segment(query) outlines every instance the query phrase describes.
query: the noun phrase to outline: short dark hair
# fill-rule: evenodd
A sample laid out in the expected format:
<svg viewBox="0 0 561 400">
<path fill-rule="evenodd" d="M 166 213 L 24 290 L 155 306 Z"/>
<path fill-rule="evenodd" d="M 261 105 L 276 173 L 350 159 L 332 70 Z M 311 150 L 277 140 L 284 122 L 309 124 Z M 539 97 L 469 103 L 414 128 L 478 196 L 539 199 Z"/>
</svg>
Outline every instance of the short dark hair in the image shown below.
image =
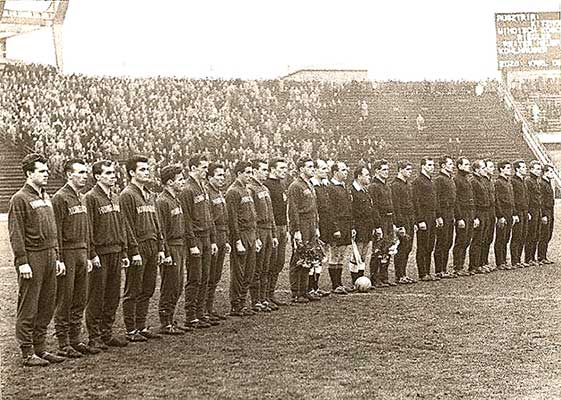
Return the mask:
<svg viewBox="0 0 561 400">
<path fill-rule="evenodd" d="M 479 160 L 474 161 L 473 166 L 473 170 L 476 171 L 480 170 L 480 169 L 485 167 L 486 165 L 485 161 L 481 159 L 477 159 Z"/>
<path fill-rule="evenodd" d="M 208 161 L 208 158 L 203 154 L 195 154 L 189 159 L 188 164 L 190 170 L 193 166 L 198 166 L 204 161 Z"/>
<path fill-rule="evenodd" d="M 456 167 L 458 167 L 463 164 L 464 160 L 468 160 L 469 162 L 469 159 L 465 157 L 459 157 L 456 161 Z"/>
<path fill-rule="evenodd" d="M 499 170 L 500 171 L 504 169 L 506 165 L 511 165 L 510 161 L 504 160 L 497 162 L 497 167 Z"/>
<path fill-rule="evenodd" d="M 131 172 L 136 170 L 137 166 L 137 164 L 143 162 L 143 163 L 147 163 L 150 161 L 149 160 L 146 156 L 142 155 L 133 155 L 133 156 L 129 158 L 126 162 L 126 168 L 127 174 L 130 179 L 131 175 Z"/>
<path fill-rule="evenodd" d="M 24 173 L 25 176 L 27 176 L 27 172 L 34 172 L 36 168 L 36 162 L 43 163 L 47 163 L 47 159 L 44 155 L 37 153 L 33 153 L 26 155 L 22 160 L 22 169 Z"/>
<path fill-rule="evenodd" d="M 73 168 L 74 164 L 81 164 L 86 165 L 85 161 L 81 159 L 75 158 L 71 158 L 64 163 L 63 170 L 64 174 L 70 173 L 73 172 Z"/>
<path fill-rule="evenodd" d="M 299 169 L 304 168 L 306 163 L 311 162 L 313 162 L 313 160 L 311 157 L 307 156 L 303 156 L 299 158 L 298 159 L 296 162 L 296 167 Z"/>
<path fill-rule="evenodd" d="M 553 165 L 547 164 L 546 163 L 543 167 L 543 172 L 547 172 L 551 170 L 555 170 L 554 169 Z"/>
<path fill-rule="evenodd" d="M 433 158 L 431 157 L 423 157 L 421 160 L 420 164 L 421 166 L 426 165 L 428 161 L 433 161 Z"/>
<path fill-rule="evenodd" d="M 485 166 L 486 166 L 490 163 L 493 163 L 493 160 L 489 159 L 484 159 L 483 161 L 485 162 Z"/>
<path fill-rule="evenodd" d="M 183 172 L 183 168 L 181 166 L 177 165 L 171 165 L 163 167 L 160 173 L 161 181 L 162 185 L 167 185 L 168 181 L 173 180 L 171 181 L 175 180 L 176 176 L 182 173 Z"/>
<path fill-rule="evenodd" d="M 208 177 L 213 177 L 216 170 L 219 169 L 225 169 L 224 165 L 214 162 L 209 165 L 208 173 Z"/>
<path fill-rule="evenodd" d="M 94 179 L 97 175 L 100 175 L 103 171 L 102 167 L 110 167 L 114 166 L 114 162 L 110 160 L 102 160 L 95 162 L 92 166 L 92 174 L 94 175 Z"/>
<path fill-rule="evenodd" d="M 512 165 L 515 170 L 515 171 L 519 169 L 521 165 L 522 164 L 524 163 L 525 165 L 525 161 L 520 159 L 518 160 L 514 160 L 516 161 L 512 162 Z"/>
<path fill-rule="evenodd" d="M 266 164 L 268 167 L 268 161 L 267 161 L 264 159 L 253 159 L 251 162 L 253 168 L 258 168 L 260 164 Z"/>
<path fill-rule="evenodd" d="M 252 166 L 251 162 L 243 160 L 241 160 L 237 162 L 234 168 L 234 174 L 237 176 L 241 173 L 245 171 L 248 167 L 252 168 Z"/>
<path fill-rule="evenodd" d="M 530 169 L 533 169 L 535 165 L 541 165 L 539 166 L 543 165 L 537 160 L 532 160 L 530 163 Z"/>
<path fill-rule="evenodd" d="M 389 163 L 387 160 L 383 159 L 379 160 L 377 160 L 373 163 L 372 168 L 376 171 L 380 170 L 383 165 L 389 165 Z"/>
<path fill-rule="evenodd" d="M 361 176 L 362 176 L 363 172 L 364 169 L 368 170 L 368 168 L 367 167 L 363 165 L 359 165 L 356 169 L 355 167 L 353 174 L 355 180 L 356 179 Z"/>
<path fill-rule="evenodd" d="M 287 162 L 284 158 L 276 157 L 274 158 L 272 158 L 269 162 L 269 168 L 276 168 L 279 163 L 287 163 Z"/>
<path fill-rule="evenodd" d="M 413 166 L 411 162 L 408 160 L 399 160 L 397 164 L 398 171 L 401 170 L 408 168 L 406 167 L 411 167 Z"/>
<path fill-rule="evenodd" d="M 330 169 L 332 174 L 339 171 L 339 164 L 344 162 L 337 160 L 332 164 L 332 165 Z"/>
<path fill-rule="evenodd" d="M 452 157 L 448 155 L 444 155 L 439 158 L 438 163 L 439 167 L 442 168 L 442 165 L 446 163 L 448 159 L 452 160 Z"/>
</svg>

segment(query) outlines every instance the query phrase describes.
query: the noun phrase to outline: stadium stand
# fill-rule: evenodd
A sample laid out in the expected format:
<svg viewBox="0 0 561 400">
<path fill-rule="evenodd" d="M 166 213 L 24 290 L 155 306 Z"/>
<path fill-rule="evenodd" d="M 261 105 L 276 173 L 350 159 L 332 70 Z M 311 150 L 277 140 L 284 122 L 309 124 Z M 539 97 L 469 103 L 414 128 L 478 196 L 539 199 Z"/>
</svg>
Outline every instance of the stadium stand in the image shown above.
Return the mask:
<svg viewBox="0 0 561 400">
<path fill-rule="evenodd" d="M 9 193 L 15 192 L 23 180 L 8 174 L 12 167 L 6 167 L 31 149 L 46 154 L 55 175 L 60 174 L 64 159 L 71 156 L 82 157 L 91 162 L 103 158 L 123 160 L 132 153 L 140 152 L 149 155 L 152 164 L 157 170 L 162 163 L 180 162 L 194 152 L 207 152 L 212 159 L 223 160 L 228 167 L 240 159 L 266 158 L 280 154 L 293 161 L 300 153 L 348 160 L 351 166 L 361 160 L 371 160 L 383 157 L 392 161 L 406 157 L 415 163 L 425 156 L 437 156 L 444 153 L 473 158 L 490 157 L 496 159 L 533 158 L 520 132 L 521 128 L 498 94 L 495 81 L 485 82 L 483 93 L 476 93 L 477 82 L 358 82 L 340 83 L 284 81 L 199 80 L 156 77 L 152 78 L 96 77 L 59 74 L 52 66 L 32 65 L 6 65 L 0 85 L 0 138 L 5 148 L 14 148 L 13 152 L 2 159 L 0 208 L 5 212 Z"/>
</svg>

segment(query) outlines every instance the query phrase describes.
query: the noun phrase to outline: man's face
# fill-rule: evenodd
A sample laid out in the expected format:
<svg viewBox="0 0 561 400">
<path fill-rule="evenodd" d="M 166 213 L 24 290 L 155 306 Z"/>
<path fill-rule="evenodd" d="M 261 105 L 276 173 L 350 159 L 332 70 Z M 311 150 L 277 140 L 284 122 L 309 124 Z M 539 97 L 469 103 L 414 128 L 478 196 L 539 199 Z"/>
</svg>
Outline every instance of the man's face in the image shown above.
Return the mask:
<svg viewBox="0 0 561 400">
<path fill-rule="evenodd" d="M 254 171 L 255 177 L 259 182 L 263 182 L 267 179 L 269 171 L 267 163 L 259 163 L 257 169 L 256 167 Z"/>
<path fill-rule="evenodd" d="M 285 162 L 277 162 L 276 167 L 271 169 L 271 173 L 272 172 L 280 179 L 285 179 L 287 175 L 288 169 L 287 163 Z"/>
<path fill-rule="evenodd" d="M 150 171 L 149 164 L 146 162 L 137 162 L 135 170 L 131 172 L 131 176 L 135 178 L 138 183 L 142 184 L 146 184 L 150 182 Z"/>
<path fill-rule="evenodd" d="M 465 159 L 463 159 L 461 164 L 458 167 L 459 170 L 466 172 L 470 172 L 471 170 L 471 164 L 469 160 Z"/>
<path fill-rule="evenodd" d="M 427 160 L 423 166 L 422 167 L 423 170 L 426 174 L 431 175 L 434 171 L 434 161 L 432 160 Z"/>
<path fill-rule="evenodd" d="M 443 169 L 450 174 L 452 174 L 454 170 L 454 163 L 452 159 L 448 158 L 445 163 L 445 164 L 442 165 Z"/>
<path fill-rule="evenodd" d="M 191 172 L 198 178 L 196 179 L 202 180 L 206 178 L 208 172 L 209 162 L 204 160 L 200 161 L 199 165 L 191 167 Z"/>
<path fill-rule="evenodd" d="M 357 177 L 358 182 L 364 187 L 364 186 L 368 186 L 370 184 L 371 178 L 369 170 L 366 168 L 362 168 L 361 174 Z"/>
<path fill-rule="evenodd" d="M 486 163 L 486 165 L 485 169 L 488 175 L 491 176 L 493 175 L 495 170 L 495 166 L 493 162 L 490 161 Z"/>
<path fill-rule="evenodd" d="M 170 184 L 172 188 L 175 192 L 179 192 L 183 190 L 185 183 L 185 176 L 181 173 L 177 175 L 176 174 L 175 178 Z"/>
<path fill-rule="evenodd" d="M 388 164 L 384 164 L 379 167 L 381 168 L 377 170 L 377 173 L 381 178 L 386 179 L 388 178 L 389 174 L 389 166 Z"/>
<path fill-rule="evenodd" d="M 304 167 L 300 168 L 300 172 L 302 173 L 309 179 L 313 177 L 315 172 L 315 169 L 313 161 L 309 161 L 305 163 Z"/>
<path fill-rule="evenodd" d="M 117 179 L 114 165 L 108 166 L 103 165 L 101 174 L 95 176 L 98 181 L 99 182 L 104 185 L 108 187 L 113 187 L 115 184 Z"/>
<path fill-rule="evenodd" d="M 541 164 L 535 164 L 532 166 L 531 173 L 536 176 L 541 176 L 542 172 L 542 168 Z"/>
<path fill-rule="evenodd" d="M 547 178 L 551 180 L 552 179 L 554 179 L 554 170 L 551 168 L 549 168 L 544 174 Z"/>
<path fill-rule="evenodd" d="M 253 170 L 252 167 L 248 166 L 243 171 L 238 174 L 238 176 L 241 182 L 245 185 L 247 185 L 249 182 L 253 174 Z"/>
<path fill-rule="evenodd" d="M 525 163 L 520 163 L 518 168 L 516 172 L 523 176 L 525 176 L 527 173 L 527 167 Z"/>
<path fill-rule="evenodd" d="M 213 173 L 213 176 L 209 178 L 210 183 L 219 188 L 223 187 L 225 182 L 225 172 L 223 168 L 216 168 Z"/>
<path fill-rule="evenodd" d="M 337 170 L 334 174 L 337 180 L 341 182 L 345 182 L 348 176 L 348 168 L 346 164 L 341 162 L 341 163 L 338 164 L 338 172 Z"/>
<path fill-rule="evenodd" d="M 512 167 L 510 164 L 506 164 L 500 172 L 506 176 L 511 176 L 512 174 Z"/>
<path fill-rule="evenodd" d="M 86 186 L 88 171 L 86 165 L 79 163 L 74 163 L 72 166 L 72 172 L 67 173 L 68 182 L 72 183 L 72 185 L 78 188 L 82 188 Z"/>
<path fill-rule="evenodd" d="M 402 175 L 407 179 L 409 179 L 411 177 L 413 168 L 411 168 L 413 167 L 409 165 L 407 166 L 401 170 Z"/>
<path fill-rule="evenodd" d="M 39 187 L 45 187 L 47 184 L 49 175 L 49 171 L 48 167 L 46 163 L 39 162 L 35 162 L 35 168 L 33 172 L 27 172 L 27 176 L 30 181 L 35 185 Z"/>
<path fill-rule="evenodd" d="M 328 164 L 324 161 L 322 160 L 318 160 L 317 165 L 316 174 L 319 179 L 327 179 L 328 177 L 329 172 L 329 168 Z"/>
</svg>

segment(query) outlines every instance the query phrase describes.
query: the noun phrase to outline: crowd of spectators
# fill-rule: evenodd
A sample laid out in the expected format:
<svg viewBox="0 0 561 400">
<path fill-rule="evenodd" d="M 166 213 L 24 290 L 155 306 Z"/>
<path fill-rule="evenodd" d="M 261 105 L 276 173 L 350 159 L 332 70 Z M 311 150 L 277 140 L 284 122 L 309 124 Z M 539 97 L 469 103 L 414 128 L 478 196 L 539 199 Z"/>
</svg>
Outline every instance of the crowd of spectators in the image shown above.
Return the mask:
<svg viewBox="0 0 561 400">
<path fill-rule="evenodd" d="M 510 90 L 516 101 L 524 107 L 523 111 L 527 119 L 532 122 L 535 130 L 539 132 L 552 132 L 561 130 L 561 78 L 550 77 L 548 78 L 541 77 L 532 79 L 519 79 L 513 80 L 510 84 Z"/>
<path fill-rule="evenodd" d="M 392 142 L 384 140 L 384 133 L 373 129 L 376 120 L 384 117 L 369 108 L 368 100 L 380 95 L 398 97 L 400 102 L 406 102 L 410 96 L 424 97 L 479 95 L 476 82 L 425 81 L 421 82 L 352 82 L 348 83 L 302 82 L 278 80 L 258 81 L 195 79 L 165 77 L 141 78 L 119 77 L 99 77 L 59 74 L 55 68 L 45 65 L 5 65 L 0 82 L 0 135 L 13 143 L 47 155 L 55 172 L 59 172 L 66 157 L 81 157 L 90 162 L 104 158 L 123 160 L 133 153 L 146 153 L 156 169 L 163 163 L 182 162 L 191 154 L 197 152 L 207 153 L 211 159 L 223 161 L 228 168 L 238 160 L 282 156 L 291 161 L 303 153 L 330 159 L 373 159 L 382 157 L 391 149 Z M 415 110 L 410 122 L 412 134 L 421 133 L 424 120 L 420 110 Z M 496 82 L 485 83 L 487 91 L 495 91 Z M 395 113 L 403 112 L 403 106 L 397 104 L 392 106 Z"/>
</svg>

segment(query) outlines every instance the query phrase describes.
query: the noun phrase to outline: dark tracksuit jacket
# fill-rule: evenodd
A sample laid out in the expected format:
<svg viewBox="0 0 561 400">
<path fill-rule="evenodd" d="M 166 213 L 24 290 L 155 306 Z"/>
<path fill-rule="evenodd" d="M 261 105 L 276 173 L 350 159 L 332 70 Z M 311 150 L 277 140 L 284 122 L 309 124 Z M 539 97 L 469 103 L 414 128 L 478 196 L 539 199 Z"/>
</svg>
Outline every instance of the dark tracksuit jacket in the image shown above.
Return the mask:
<svg viewBox="0 0 561 400">
<path fill-rule="evenodd" d="M 500 175 L 495 181 L 494 187 L 495 189 L 495 215 L 498 220 L 497 225 L 495 244 L 495 254 L 497 267 L 506 263 L 506 257 L 507 245 L 509 241 L 512 227 L 512 218 L 514 214 L 514 208 L 515 204 L 513 188 L 511 180 Z M 505 218 L 506 222 L 504 226 L 499 224 L 500 218 Z"/>
<path fill-rule="evenodd" d="M 58 232 L 58 247 L 60 251 L 59 257 L 62 262 L 65 257 L 64 250 L 88 249 L 90 239 L 87 210 L 83 196 L 77 193 L 70 185 L 66 184 L 54 195 L 52 200 Z"/>
<path fill-rule="evenodd" d="M 284 183 L 279 179 L 268 178 L 263 184 L 269 189 L 272 205 L 274 217 L 275 225 L 278 226 L 287 226 L 287 190 Z"/>
<path fill-rule="evenodd" d="M 456 236 L 453 249 L 454 265 L 456 270 L 463 269 L 466 256 L 466 251 L 471 242 L 473 232 L 474 210 L 474 204 L 473 189 L 469 177 L 469 173 L 462 171 L 458 171 L 457 175 L 453 178 L 456 185 L 456 200 L 454 217 L 456 221 Z M 460 228 L 458 224 L 459 220 L 463 220 L 465 224 L 465 228 Z"/>
<path fill-rule="evenodd" d="M 446 272 L 448 263 L 450 248 L 452 247 L 454 234 L 454 211 L 456 203 L 456 185 L 453 178 L 440 170 L 438 175 L 434 180 L 437 202 L 436 218 L 442 218 L 443 226 L 436 229 L 435 234 L 436 238 L 434 254 L 435 268 L 436 273 Z"/>
<path fill-rule="evenodd" d="M 336 246 L 345 246 L 351 244 L 352 216 L 352 202 L 350 193 L 343 184 L 332 180 L 330 185 L 328 187 L 328 191 L 331 208 L 331 215 L 332 219 L 330 224 L 332 227 L 332 232 L 330 232 L 330 237 L 329 242 Z M 333 233 L 340 231 L 342 237 L 338 238 L 333 237 Z"/>
<path fill-rule="evenodd" d="M 394 208 L 394 222 L 396 227 L 405 229 L 406 236 L 400 237 L 400 242 L 397 249 L 397 253 L 394 258 L 394 262 L 396 273 L 396 278 L 400 278 L 406 275 L 406 268 L 407 262 L 412 246 L 414 234 L 415 215 L 413 197 L 413 189 L 411 183 L 405 181 L 397 177 L 391 182 L 392 201 Z"/>
<path fill-rule="evenodd" d="M 160 195 L 156 198 L 156 206 L 158 214 L 159 224 L 162 234 L 164 252 L 166 257 L 171 256 L 170 246 L 183 246 L 185 235 L 184 216 L 180 201 L 177 197 L 171 194 L 168 190 L 164 189 Z"/>
<path fill-rule="evenodd" d="M 529 205 L 527 188 L 525 179 L 520 178 L 518 175 L 514 175 L 511 180 L 514 196 L 514 215 L 518 216 L 520 221 L 512 226 L 512 236 L 510 249 L 511 251 L 511 262 L 515 264 L 520 262 L 523 249 L 527 238 L 528 230 L 528 217 Z"/>
<path fill-rule="evenodd" d="M 548 245 L 552 237 L 554 222 L 554 194 L 552 185 L 550 181 L 542 177 L 540 181 L 540 184 L 542 196 L 542 216 L 547 216 L 547 225 L 542 225 L 540 229 L 538 247 L 538 260 L 542 260 L 547 259 L 547 255 Z"/>
<path fill-rule="evenodd" d="M 417 225 L 423 221 L 426 225 L 426 230 L 417 230 L 417 247 L 416 260 L 419 276 L 422 277 L 430 273 L 431 255 L 434 248 L 435 240 L 435 224 L 437 205 L 437 197 L 435 187 L 432 179 L 428 177 L 422 173 L 413 181 L 413 199 L 415 207 L 415 217 Z"/>
<path fill-rule="evenodd" d="M 372 213 L 373 215 L 374 209 L 372 199 L 366 188 L 357 189 L 354 183 L 351 187 L 352 208 L 353 224 L 356 233 L 356 237 L 355 239 L 357 243 L 367 243 L 372 240 L 373 222 Z"/>
<path fill-rule="evenodd" d="M 471 269 L 479 268 L 485 264 L 482 253 L 485 241 L 489 230 L 494 223 L 491 219 L 491 202 L 490 198 L 491 194 L 489 190 L 488 179 L 483 176 L 476 174 L 474 174 L 471 181 L 474 199 L 474 218 L 477 218 L 480 222 L 479 228 L 474 228 L 472 240 L 470 247 L 470 259 L 469 264 Z"/>
<path fill-rule="evenodd" d="M 215 230 L 211 215 L 208 193 L 205 190 L 191 175 L 187 180 L 185 187 L 180 196 L 180 198 L 185 217 L 186 241 L 189 248 L 197 246 L 196 237 L 210 237 L 210 243 L 216 243 Z M 204 249 L 198 249 L 202 252 Z"/>
<path fill-rule="evenodd" d="M 304 241 L 312 239 L 315 234 L 315 230 L 318 222 L 318 213 L 316 203 L 316 195 L 313 186 L 305 181 L 299 176 L 290 184 L 288 191 L 288 205 L 289 227 L 290 232 L 293 236 L 294 232 L 300 231 Z"/>
<path fill-rule="evenodd" d="M 44 351 L 48 325 L 52 318 L 55 307 L 56 279 L 55 264 L 57 257 L 57 234 L 55 216 L 49 196 L 43 189 L 40 194 L 31 186 L 26 184 L 10 198 L 8 217 L 8 225 L 10 241 L 14 256 L 15 267 L 25 264 L 31 265 L 33 275 L 31 279 L 18 279 L 18 296 L 16 330 L 16 338 L 24 356 Z"/>
<path fill-rule="evenodd" d="M 525 179 L 527 189 L 528 201 L 528 209 L 531 219 L 528 224 L 528 234 L 524 249 L 525 257 L 525 262 L 534 261 L 536 260 L 536 253 L 539 236 L 539 230 L 541 225 L 542 209 L 542 197 L 540 180 L 541 181 L 541 176 L 536 176 L 531 173 Z"/>
<path fill-rule="evenodd" d="M 391 240 L 393 237 L 393 233 L 391 230 L 394 217 L 394 208 L 392 198 L 391 186 L 376 177 L 372 179 L 372 183 L 369 185 L 368 190 L 373 202 L 373 222 L 374 228 L 381 228 L 383 232 L 384 237 Z"/>
<path fill-rule="evenodd" d="M 315 179 L 312 179 L 312 183 L 315 191 L 318 214 L 318 221 L 320 233 L 320 239 L 324 242 L 329 242 L 334 231 L 332 226 L 333 222 L 332 212 L 329 194 L 329 189 L 330 183 L 326 178 L 323 182 L 319 182 Z"/>
</svg>

